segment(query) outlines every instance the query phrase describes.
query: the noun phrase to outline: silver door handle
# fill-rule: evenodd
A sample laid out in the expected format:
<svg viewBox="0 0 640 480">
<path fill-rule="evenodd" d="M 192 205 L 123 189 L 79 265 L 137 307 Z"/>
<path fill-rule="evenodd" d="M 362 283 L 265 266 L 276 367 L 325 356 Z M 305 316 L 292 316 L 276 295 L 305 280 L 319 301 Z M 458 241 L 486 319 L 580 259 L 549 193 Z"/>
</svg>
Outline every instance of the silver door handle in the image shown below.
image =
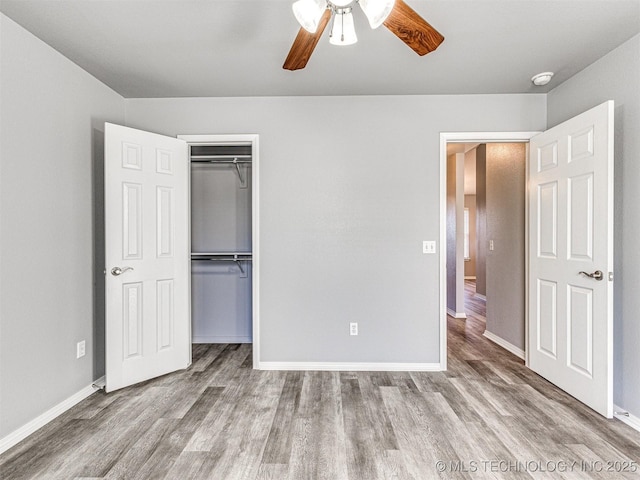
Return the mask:
<svg viewBox="0 0 640 480">
<path fill-rule="evenodd" d="M 579 274 L 581 274 L 599 281 L 603 280 L 604 276 L 602 272 L 603 271 L 598 270 L 594 271 L 596 272 L 590 273 L 584 271 L 580 271 Z"/>
<path fill-rule="evenodd" d="M 127 267 L 129 266 L 121 268 L 122 267 L 115 267 L 111 269 L 111 274 L 114 276 L 118 276 L 130 270 L 134 270 L 133 267 Z"/>
</svg>

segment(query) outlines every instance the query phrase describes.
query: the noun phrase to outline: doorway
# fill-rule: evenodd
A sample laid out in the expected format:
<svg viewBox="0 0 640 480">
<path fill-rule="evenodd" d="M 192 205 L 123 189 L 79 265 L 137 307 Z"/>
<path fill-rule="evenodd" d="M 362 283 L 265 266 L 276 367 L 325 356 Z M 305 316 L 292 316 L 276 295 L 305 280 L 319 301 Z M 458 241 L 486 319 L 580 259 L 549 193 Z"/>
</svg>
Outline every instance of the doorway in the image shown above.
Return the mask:
<svg viewBox="0 0 640 480">
<path fill-rule="evenodd" d="M 464 157 L 472 149 L 481 149 L 476 154 L 477 172 L 481 182 L 486 168 L 486 150 L 488 145 L 490 153 L 504 144 L 512 144 L 522 152 L 522 170 L 524 178 L 521 186 L 520 201 L 524 211 L 522 219 L 521 252 L 514 252 L 509 247 L 509 241 L 496 244 L 496 238 L 490 239 L 479 228 L 477 232 L 478 236 L 474 276 L 482 275 L 481 284 L 485 278 L 482 262 L 477 259 L 494 251 L 497 246 L 503 254 L 515 254 L 520 256 L 523 295 L 518 299 L 521 305 L 520 317 L 525 318 L 515 335 L 524 335 L 524 342 L 519 344 L 524 347 L 527 341 L 526 324 L 526 271 L 525 260 L 527 253 L 525 240 L 527 233 L 526 221 L 527 217 L 526 202 L 526 176 L 528 157 L 528 141 L 538 132 L 507 132 L 501 133 L 491 132 L 475 133 L 442 133 L 440 153 L 441 159 L 441 246 L 441 273 L 440 277 L 441 295 L 441 359 L 441 364 L 446 370 L 447 346 L 446 342 L 447 330 L 447 315 L 456 312 L 458 318 L 464 318 L 465 269 L 464 234 L 464 174 L 453 180 L 449 174 L 451 165 L 459 171 L 464 171 Z M 522 358 L 526 361 L 526 348 L 513 348 L 514 344 L 487 329 L 484 336 Z M 451 194 L 447 187 L 453 184 L 463 189 L 454 198 L 454 211 L 452 216 L 451 207 Z M 477 195 L 475 203 L 476 215 L 482 215 L 483 199 L 478 200 Z M 455 262 L 451 260 L 450 237 L 457 239 L 454 250 Z M 447 273 L 452 264 L 455 269 L 457 281 L 452 282 Z M 452 237 L 449 225 L 453 218 L 457 232 Z M 448 301 L 454 298 L 458 301 L 460 306 L 453 309 Z M 509 222 L 508 218 L 499 223 L 508 227 Z M 455 296 L 448 292 L 452 285 L 455 290 Z M 457 151 L 450 149 L 449 145 L 458 146 Z M 451 158 L 451 152 L 456 158 Z"/>
<path fill-rule="evenodd" d="M 192 342 L 197 343 L 252 343 L 253 368 L 258 368 L 259 362 L 259 244 L 259 136 L 255 134 L 212 134 L 208 135 L 177 135 L 188 144 L 191 169 L 190 193 L 191 229 L 191 310 Z"/>
</svg>

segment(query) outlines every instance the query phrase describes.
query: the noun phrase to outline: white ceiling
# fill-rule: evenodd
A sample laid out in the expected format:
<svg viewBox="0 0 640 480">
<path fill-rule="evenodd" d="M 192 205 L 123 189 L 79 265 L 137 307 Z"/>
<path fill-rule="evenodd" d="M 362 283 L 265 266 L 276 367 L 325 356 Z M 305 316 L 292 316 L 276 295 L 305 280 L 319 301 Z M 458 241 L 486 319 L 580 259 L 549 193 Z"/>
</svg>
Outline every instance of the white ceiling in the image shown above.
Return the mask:
<svg viewBox="0 0 640 480">
<path fill-rule="evenodd" d="M 350 47 L 338 47 L 328 44 L 328 31 L 321 39 L 305 70 L 292 72 L 280 68 L 299 28 L 290 9 L 292 0 L 0 0 L 1 11 L 125 97 L 330 95 L 544 93 L 565 80 L 640 31 L 640 0 L 405 0 L 421 15 L 446 37 L 439 50 L 420 58 L 384 27 L 372 31 L 358 7 L 354 15 L 359 42 Z M 549 70 L 557 73 L 548 87 L 533 87 L 529 80 L 534 74 Z"/>
</svg>

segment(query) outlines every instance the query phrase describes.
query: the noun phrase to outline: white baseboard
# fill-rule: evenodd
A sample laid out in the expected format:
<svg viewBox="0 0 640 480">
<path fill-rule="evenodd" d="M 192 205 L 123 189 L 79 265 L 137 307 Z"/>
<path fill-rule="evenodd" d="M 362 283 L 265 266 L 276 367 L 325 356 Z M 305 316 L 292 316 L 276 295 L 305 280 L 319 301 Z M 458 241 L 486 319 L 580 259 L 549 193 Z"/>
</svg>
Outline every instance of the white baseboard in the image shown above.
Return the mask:
<svg viewBox="0 0 640 480">
<path fill-rule="evenodd" d="M 473 295 L 485 301 L 487 300 L 485 295 L 479 294 L 480 293 L 476 293 Z"/>
<path fill-rule="evenodd" d="M 34 419 L 6 436 L 0 440 L 0 455 L 30 435 L 92 394 L 98 389 L 92 385 L 101 381 L 104 377 L 85 387 L 70 397 L 56 405 Z"/>
<path fill-rule="evenodd" d="M 258 362 L 257 370 L 285 370 L 328 371 L 444 371 L 440 363 L 384 363 L 340 362 Z"/>
<path fill-rule="evenodd" d="M 640 418 L 634 415 L 630 414 L 626 415 L 616 414 L 615 412 L 627 412 L 624 408 L 614 405 L 614 418 L 619 420 L 628 425 L 634 429 L 640 432 Z"/>
<path fill-rule="evenodd" d="M 214 344 L 219 343 L 230 343 L 234 344 L 241 343 L 252 343 L 252 336 L 192 336 L 192 343 Z"/>
<path fill-rule="evenodd" d="M 485 329 L 483 336 L 505 349 L 525 361 L 525 354 L 524 350 L 520 349 L 521 348 L 515 346 L 509 342 Z"/>
<path fill-rule="evenodd" d="M 467 315 L 463 312 L 456 312 L 448 308 L 447 309 L 447 313 L 448 315 L 454 317 L 452 318 L 465 319 L 467 318 Z"/>
</svg>

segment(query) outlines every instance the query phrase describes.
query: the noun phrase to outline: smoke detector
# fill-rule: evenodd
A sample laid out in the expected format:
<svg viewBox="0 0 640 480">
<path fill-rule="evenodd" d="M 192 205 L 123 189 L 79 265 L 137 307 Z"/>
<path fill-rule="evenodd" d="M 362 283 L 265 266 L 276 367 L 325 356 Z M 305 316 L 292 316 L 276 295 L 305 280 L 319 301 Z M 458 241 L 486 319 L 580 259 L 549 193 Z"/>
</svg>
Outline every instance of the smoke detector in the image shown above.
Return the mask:
<svg viewBox="0 0 640 480">
<path fill-rule="evenodd" d="M 533 76 L 531 80 L 534 85 L 538 86 L 542 86 L 547 85 L 550 81 L 554 74 L 553 72 L 544 72 Z"/>
</svg>

